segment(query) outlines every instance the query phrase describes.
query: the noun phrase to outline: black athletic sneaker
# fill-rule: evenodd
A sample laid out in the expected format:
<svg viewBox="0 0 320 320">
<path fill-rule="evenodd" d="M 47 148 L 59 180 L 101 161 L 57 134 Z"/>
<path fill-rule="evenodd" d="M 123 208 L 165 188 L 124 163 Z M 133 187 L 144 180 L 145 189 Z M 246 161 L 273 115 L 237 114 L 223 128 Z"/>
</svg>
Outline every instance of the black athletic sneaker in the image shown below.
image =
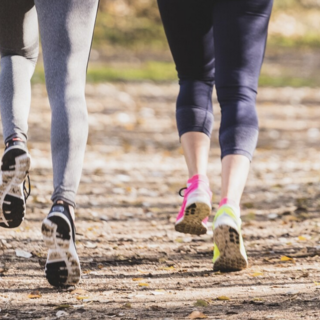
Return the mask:
<svg viewBox="0 0 320 320">
<path fill-rule="evenodd" d="M 9 228 L 14 228 L 19 226 L 22 222 L 24 218 L 26 210 L 26 200 L 30 193 L 30 182 L 28 174 L 29 173 L 31 158 L 29 154 L 25 143 L 19 140 L 12 139 L 8 142 L 2 160 L 0 179 L 0 227 Z M 28 191 L 26 188 L 25 183 L 28 182 Z"/>
<path fill-rule="evenodd" d="M 42 224 L 42 232 L 44 241 L 48 249 L 48 253 L 45 270 L 47 280 L 52 285 L 57 287 L 64 286 L 72 286 L 79 283 L 81 274 L 80 264 L 75 245 L 75 229 L 72 217 L 69 210 L 69 207 L 66 203 L 60 204 L 55 203 L 52 207 L 50 212 Z"/>
</svg>

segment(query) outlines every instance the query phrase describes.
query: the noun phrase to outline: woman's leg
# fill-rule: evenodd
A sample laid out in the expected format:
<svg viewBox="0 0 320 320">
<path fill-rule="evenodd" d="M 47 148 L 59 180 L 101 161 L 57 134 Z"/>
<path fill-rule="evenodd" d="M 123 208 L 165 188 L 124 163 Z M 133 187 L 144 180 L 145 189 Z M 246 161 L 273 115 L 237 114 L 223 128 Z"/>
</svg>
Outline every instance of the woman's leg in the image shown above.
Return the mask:
<svg viewBox="0 0 320 320">
<path fill-rule="evenodd" d="M 173 1 L 167 0 L 158 0 L 159 7 L 165 30 L 178 73 L 180 89 L 177 101 L 176 115 L 177 125 L 189 173 L 187 188 L 184 194 L 184 200 L 180 212 L 177 217 L 175 228 L 178 232 L 197 234 L 207 233 L 206 222 L 211 210 L 211 193 L 206 175 L 211 132 L 213 125 L 212 92 L 214 81 L 214 57 L 212 17 L 213 0 L 177 0 Z"/>
<path fill-rule="evenodd" d="M 207 170 L 208 158 L 210 147 L 210 138 L 205 134 L 201 132 L 187 132 L 181 136 L 181 142 L 183 150 L 189 173 L 189 179 L 196 175 L 202 175 L 207 176 Z"/>
<path fill-rule="evenodd" d="M 75 248 L 75 231 L 73 219 L 73 208 L 75 204 L 75 198 L 80 180 L 88 131 L 87 110 L 85 98 L 85 92 L 86 72 L 99 0 L 35 0 L 38 15 L 43 51 L 47 90 L 52 111 L 51 138 L 54 182 L 54 191 L 52 198 L 54 203 L 48 216 L 44 221 L 42 227 L 45 242 L 49 249 L 46 267 L 46 275 L 49 283 L 55 286 L 68 285 L 76 285 L 80 279 L 80 263 Z"/>
<path fill-rule="evenodd" d="M 85 98 L 86 72 L 99 0 L 57 0 L 53 1 L 47 0 L 36 0 L 42 45 L 47 89 L 52 112 L 51 137 L 54 183 L 54 192 L 52 196 L 53 201 L 60 199 L 74 206 L 76 193 L 80 180 L 88 131 L 87 109 Z"/>
<path fill-rule="evenodd" d="M 15 1 L 7 0 L 2 0 L 0 6 L 0 46 L 1 62 L 0 85 L 0 101 L 4 140 L 7 142 L 12 137 L 19 137 L 26 142 L 27 136 L 28 125 L 27 123 L 31 100 L 31 85 L 30 81 L 34 71 L 38 56 L 38 29 L 37 16 L 33 0 L 19 0 Z"/>
<path fill-rule="evenodd" d="M 216 89 L 222 115 L 220 130 L 220 140 L 222 163 L 222 186 L 220 207 L 215 217 L 214 224 L 214 232 L 215 252 L 213 261 L 215 270 L 238 270 L 247 267 L 247 259 L 241 235 L 241 225 L 239 204 L 248 175 L 250 162 L 258 140 L 258 120 L 255 105 L 259 74 L 264 55 L 268 25 L 272 7 L 272 0 L 263 0 L 259 1 L 251 0 L 217 0 L 215 4 L 213 17 L 214 25 L 214 40 L 216 51 Z"/>
<path fill-rule="evenodd" d="M 222 188 L 221 193 L 222 199 L 229 198 L 239 204 L 242 193 L 247 177 L 250 163 L 258 138 L 258 120 L 255 105 L 259 74 L 264 54 L 269 19 L 272 7 L 272 0 L 264 0 L 260 1 L 248 0 L 237 1 L 233 0 L 222 1 L 218 0 L 215 5 L 214 12 L 214 40 L 216 51 L 216 90 L 221 109 L 222 116 L 220 130 L 220 140 L 222 163 Z"/>
<path fill-rule="evenodd" d="M 5 152 L 2 158 L 1 173 L 2 177 L 0 187 L 0 227 L 13 228 L 19 226 L 24 218 L 25 212 L 25 199 L 22 186 L 30 166 L 30 157 L 27 150 L 26 145 L 28 125 L 27 122 L 29 113 L 31 98 L 31 86 L 30 81 L 34 71 L 38 55 L 38 31 L 37 16 L 33 0 L 3 0 L 0 4 L 0 48 L 1 62 L 0 85 L 0 105 L 4 139 L 6 147 Z"/>
</svg>

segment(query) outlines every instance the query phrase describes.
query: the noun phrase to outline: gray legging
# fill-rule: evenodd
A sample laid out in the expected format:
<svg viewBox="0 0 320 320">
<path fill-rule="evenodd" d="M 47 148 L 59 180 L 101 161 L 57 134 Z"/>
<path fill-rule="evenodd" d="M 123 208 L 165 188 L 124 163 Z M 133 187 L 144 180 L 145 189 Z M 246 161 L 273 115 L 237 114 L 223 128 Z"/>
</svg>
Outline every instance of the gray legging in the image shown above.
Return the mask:
<svg viewBox="0 0 320 320">
<path fill-rule="evenodd" d="M 61 199 L 75 206 L 75 196 L 80 180 L 84 155 L 88 132 L 87 111 L 85 97 L 85 89 L 86 71 L 99 0 L 0 0 L 0 45 L 1 63 L 0 86 L 0 105 L 4 138 L 6 142 L 16 135 L 26 141 L 28 127 L 27 122 L 31 99 L 31 90 L 30 81 L 34 71 L 38 55 L 39 44 L 38 23 L 40 31 L 44 61 L 47 90 L 52 111 L 51 140 L 54 182 L 54 192 L 52 196 L 53 201 Z"/>
</svg>

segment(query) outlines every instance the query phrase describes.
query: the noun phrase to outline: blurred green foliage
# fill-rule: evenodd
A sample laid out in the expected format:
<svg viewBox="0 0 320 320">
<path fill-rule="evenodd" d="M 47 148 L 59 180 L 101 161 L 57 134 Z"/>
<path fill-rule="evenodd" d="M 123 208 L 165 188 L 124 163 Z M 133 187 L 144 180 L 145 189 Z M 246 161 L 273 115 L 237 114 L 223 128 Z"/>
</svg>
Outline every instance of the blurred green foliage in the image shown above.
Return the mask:
<svg viewBox="0 0 320 320">
<path fill-rule="evenodd" d="M 113 46 L 134 49 L 143 49 L 147 48 L 149 50 L 163 48 L 167 48 L 166 40 L 157 6 L 157 0 L 101 0 L 96 26 L 94 41 L 94 47 L 98 49 L 107 46 Z M 269 46 L 298 47 L 320 47 L 320 0 L 275 0 L 271 21 L 271 25 L 269 39 Z"/>
<path fill-rule="evenodd" d="M 146 80 L 161 81 L 176 81 L 177 77 L 175 68 L 171 58 L 158 9 L 156 0 L 100 0 L 99 12 L 97 18 L 93 44 L 93 48 L 96 52 L 91 54 L 93 58 L 89 66 L 87 78 L 89 82 L 118 81 L 142 81 Z M 260 86 L 320 86 L 320 77 L 316 74 L 309 74 L 298 72 L 292 69 L 288 63 L 284 66 L 281 62 L 281 53 L 274 55 L 277 51 L 284 52 L 284 58 L 294 53 L 302 56 L 306 50 L 313 50 L 316 54 L 320 47 L 320 0 L 275 0 L 273 12 L 270 22 L 267 55 L 275 56 L 273 69 L 268 67 L 263 68 L 260 80 Z M 33 82 L 44 82 L 43 66 L 39 65 L 33 78 Z M 301 64 L 301 70 L 305 71 L 305 67 Z"/>
<path fill-rule="evenodd" d="M 93 47 L 104 47 L 105 45 L 130 48 L 134 49 L 140 47 L 158 48 L 166 45 L 166 41 L 156 1 L 154 0 L 101 0 L 96 25 Z"/>
</svg>

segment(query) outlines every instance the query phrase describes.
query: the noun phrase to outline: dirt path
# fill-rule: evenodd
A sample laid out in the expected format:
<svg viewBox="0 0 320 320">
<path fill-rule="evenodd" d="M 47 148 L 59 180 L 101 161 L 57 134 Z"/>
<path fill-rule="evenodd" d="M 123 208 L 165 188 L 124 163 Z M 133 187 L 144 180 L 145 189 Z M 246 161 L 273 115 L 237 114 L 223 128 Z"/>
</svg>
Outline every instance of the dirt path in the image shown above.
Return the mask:
<svg viewBox="0 0 320 320">
<path fill-rule="evenodd" d="M 0 319 L 7 319 L 91 319 L 184 319 L 197 309 L 211 319 L 320 319 L 320 274 L 319 270 L 320 252 L 320 183 L 320 150 L 319 145 L 320 91 L 313 89 L 261 89 L 258 100 L 261 130 L 259 145 L 243 200 L 243 231 L 251 268 L 241 272 L 222 274 L 212 272 L 212 233 L 201 237 L 182 235 L 174 231 L 173 224 L 182 199 L 178 195 L 178 190 L 184 186 L 187 176 L 175 129 L 174 104 L 177 86 L 146 83 L 88 86 L 90 132 L 83 177 L 79 191 L 77 217 L 77 246 L 82 264 L 83 278 L 78 288 L 86 291 L 58 290 L 50 287 L 44 277 L 43 267 L 46 256 L 40 231 L 41 222 L 49 209 L 52 178 L 49 142 L 50 112 L 43 85 L 34 87 L 33 105 L 30 118 L 30 151 L 33 158 L 32 183 L 32 195 L 28 204 L 27 220 L 16 230 L 0 230 Z M 214 194 L 214 208 L 219 200 L 219 176 L 220 164 L 216 124 L 213 140 L 209 173 Z M 33 253 L 31 258 L 16 257 L 16 248 Z M 216 103 L 216 122 L 220 117 Z M 29 297 L 33 292 L 35 299 Z"/>
</svg>

